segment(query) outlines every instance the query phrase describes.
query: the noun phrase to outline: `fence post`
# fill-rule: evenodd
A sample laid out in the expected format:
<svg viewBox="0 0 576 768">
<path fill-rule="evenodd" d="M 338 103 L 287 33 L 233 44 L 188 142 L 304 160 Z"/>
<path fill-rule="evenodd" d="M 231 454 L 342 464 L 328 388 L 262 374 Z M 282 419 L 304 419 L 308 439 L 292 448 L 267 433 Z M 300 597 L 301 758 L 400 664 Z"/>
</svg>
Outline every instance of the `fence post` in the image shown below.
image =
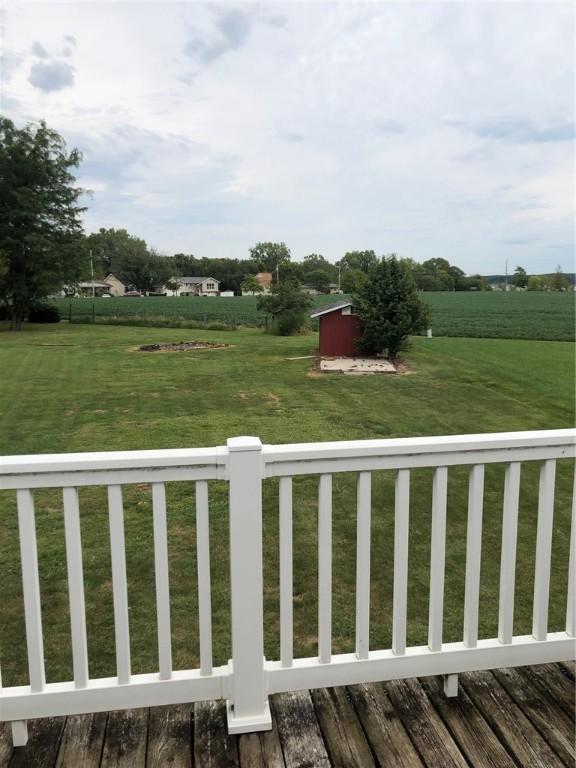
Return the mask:
<svg viewBox="0 0 576 768">
<path fill-rule="evenodd" d="M 264 666 L 263 643 L 263 582 L 262 559 L 262 444 L 258 437 L 236 437 L 227 440 L 229 456 L 228 472 L 229 482 L 231 616 L 232 630 L 232 659 L 229 663 L 232 671 L 230 698 L 226 705 L 229 734 L 267 730 L 272 727 Z"/>
</svg>

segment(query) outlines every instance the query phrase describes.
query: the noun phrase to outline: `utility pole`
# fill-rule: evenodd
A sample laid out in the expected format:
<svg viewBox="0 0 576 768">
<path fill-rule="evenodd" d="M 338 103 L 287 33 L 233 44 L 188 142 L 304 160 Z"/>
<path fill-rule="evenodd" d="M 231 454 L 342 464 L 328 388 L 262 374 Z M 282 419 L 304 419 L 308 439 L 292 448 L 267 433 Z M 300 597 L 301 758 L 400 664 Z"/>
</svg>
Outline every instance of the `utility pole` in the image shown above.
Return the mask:
<svg viewBox="0 0 576 768">
<path fill-rule="evenodd" d="M 90 262 L 91 271 L 92 291 L 92 297 L 94 300 L 95 296 L 94 275 L 93 260 L 92 249 L 89 250 Z"/>
<path fill-rule="evenodd" d="M 506 258 L 505 263 L 505 292 L 508 292 L 508 261 Z"/>
</svg>

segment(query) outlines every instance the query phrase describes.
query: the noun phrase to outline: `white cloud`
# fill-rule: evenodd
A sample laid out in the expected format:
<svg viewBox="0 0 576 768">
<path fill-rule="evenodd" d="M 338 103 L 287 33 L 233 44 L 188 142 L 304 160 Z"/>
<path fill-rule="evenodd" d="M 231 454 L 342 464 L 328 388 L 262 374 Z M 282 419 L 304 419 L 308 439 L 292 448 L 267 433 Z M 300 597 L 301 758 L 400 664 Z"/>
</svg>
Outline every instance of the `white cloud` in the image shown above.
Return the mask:
<svg viewBox="0 0 576 768">
<path fill-rule="evenodd" d="M 254 4 L 42 4 L 33 15 L 14 5 L 6 10 L 5 53 L 12 77 L 4 93 L 17 120 L 44 118 L 86 155 L 81 172 L 95 192 L 86 220 L 88 226 L 124 226 L 164 250 L 242 256 L 256 239 L 285 239 L 297 257 L 316 250 L 334 260 L 349 248 L 372 247 L 381 252 L 395 251 L 421 259 L 444 255 L 470 271 L 495 272 L 512 251 L 528 269 L 544 269 L 558 262 L 559 243 L 570 258 L 574 188 L 565 179 L 572 166 L 570 134 L 574 120 L 572 7 L 557 3 L 326 3 Z M 27 81 L 31 68 L 58 63 L 58 72 L 35 83 Z M 50 56 L 31 56 L 35 42 Z M 74 59 L 61 60 L 63 42 Z"/>
</svg>

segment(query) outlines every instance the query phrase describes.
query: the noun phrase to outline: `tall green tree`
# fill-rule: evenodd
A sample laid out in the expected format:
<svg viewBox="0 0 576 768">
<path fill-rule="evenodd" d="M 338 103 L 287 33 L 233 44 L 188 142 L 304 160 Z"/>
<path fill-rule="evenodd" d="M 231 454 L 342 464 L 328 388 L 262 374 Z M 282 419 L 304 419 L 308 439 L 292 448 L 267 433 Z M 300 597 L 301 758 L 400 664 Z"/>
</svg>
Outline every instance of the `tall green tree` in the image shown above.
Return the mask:
<svg viewBox="0 0 576 768">
<path fill-rule="evenodd" d="M 409 266 L 394 256 L 381 258 L 378 264 L 370 271 L 369 278 L 354 299 L 354 309 L 363 321 L 363 333 L 359 343 L 360 352 L 371 355 L 385 354 L 390 358 L 395 359 L 410 335 L 425 329 L 429 322 L 429 311 L 427 305 L 420 298 Z"/>
<path fill-rule="evenodd" d="M 0 300 L 9 307 L 12 329 L 19 329 L 33 305 L 61 287 L 65 282 L 73 282 L 80 276 L 86 256 L 80 214 L 86 209 L 78 203 L 84 191 L 77 186 L 73 170 L 79 167 L 82 154 L 76 149 L 68 150 L 62 136 L 42 122 L 17 128 L 11 120 L 0 116 L 0 250 L 4 267 L 0 271 Z"/>
<path fill-rule="evenodd" d="M 340 262 L 342 268 L 353 270 L 358 270 L 367 275 L 373 267 L 375 267 L 378 262 L 378 258 L 373 250 L 365 250 L 363 251 L 352 251 L 345 253 Z"/>
<path fill-rule="evenodd" d="M 528 276 L 526 271 L 522 266 L 517 266 L 511 279 L 512 284 L 517 287 L 522 288 L 526 288 L 528 284 Z"/>
<path fill-rule="evenodd" d="M 250 274 L 246 274 L 241 284 L 242 293 L 253 294 L 251 295 L 263 293 L 263 287 L 254 275 Z"/>
<path fill-rule="evenodd" d="M 554 274 L 553 274 L 550 282 L 553 290 L 557 291 L 561 291 L 565 290 L 569 287 L 569 283 L 560 266 L 557 266 Z"/>
<path fill-rule="evenodd" d="M 277 243 L 275 242 L 259 242 L 249 250 L 251 259 L 257 263 L 260 271 L 275 273 L 277 268 L 290 261 L 291 257 L 291 252 L 284 242 Z"/>
<path fill-rule="evenodd" d="M 298 283 L 290 278 L 273 284 L 272 293 L 268 295 L 258 297 L 257 309 L 263 312 L 271 324 L 271 330 L 281 336 L 287 336 L 300 333 L 306 328 L 308 320 L 307 314 L 312 304 L 311 298 L 302 292 Z"/>
</svg>

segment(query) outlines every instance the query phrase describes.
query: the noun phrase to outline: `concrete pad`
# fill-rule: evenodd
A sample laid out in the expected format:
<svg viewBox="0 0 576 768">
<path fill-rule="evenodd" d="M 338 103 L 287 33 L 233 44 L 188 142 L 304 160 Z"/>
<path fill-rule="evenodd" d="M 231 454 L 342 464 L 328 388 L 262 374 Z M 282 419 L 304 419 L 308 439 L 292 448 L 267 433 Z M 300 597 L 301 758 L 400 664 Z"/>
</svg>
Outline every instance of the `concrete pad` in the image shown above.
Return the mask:
<svg viewBox="0 0 576 768">
<path fill-rule="evenodd" d="M 340 357 L 338 358 L 323 358 L 320 362 L 320 370 L 324 372 L 339 372 L 347 374 L 396 373 L 396 368 L 390 361 L 377 358 L 362 358 L 358 357 L 350 358 Z"/>
</svg>

